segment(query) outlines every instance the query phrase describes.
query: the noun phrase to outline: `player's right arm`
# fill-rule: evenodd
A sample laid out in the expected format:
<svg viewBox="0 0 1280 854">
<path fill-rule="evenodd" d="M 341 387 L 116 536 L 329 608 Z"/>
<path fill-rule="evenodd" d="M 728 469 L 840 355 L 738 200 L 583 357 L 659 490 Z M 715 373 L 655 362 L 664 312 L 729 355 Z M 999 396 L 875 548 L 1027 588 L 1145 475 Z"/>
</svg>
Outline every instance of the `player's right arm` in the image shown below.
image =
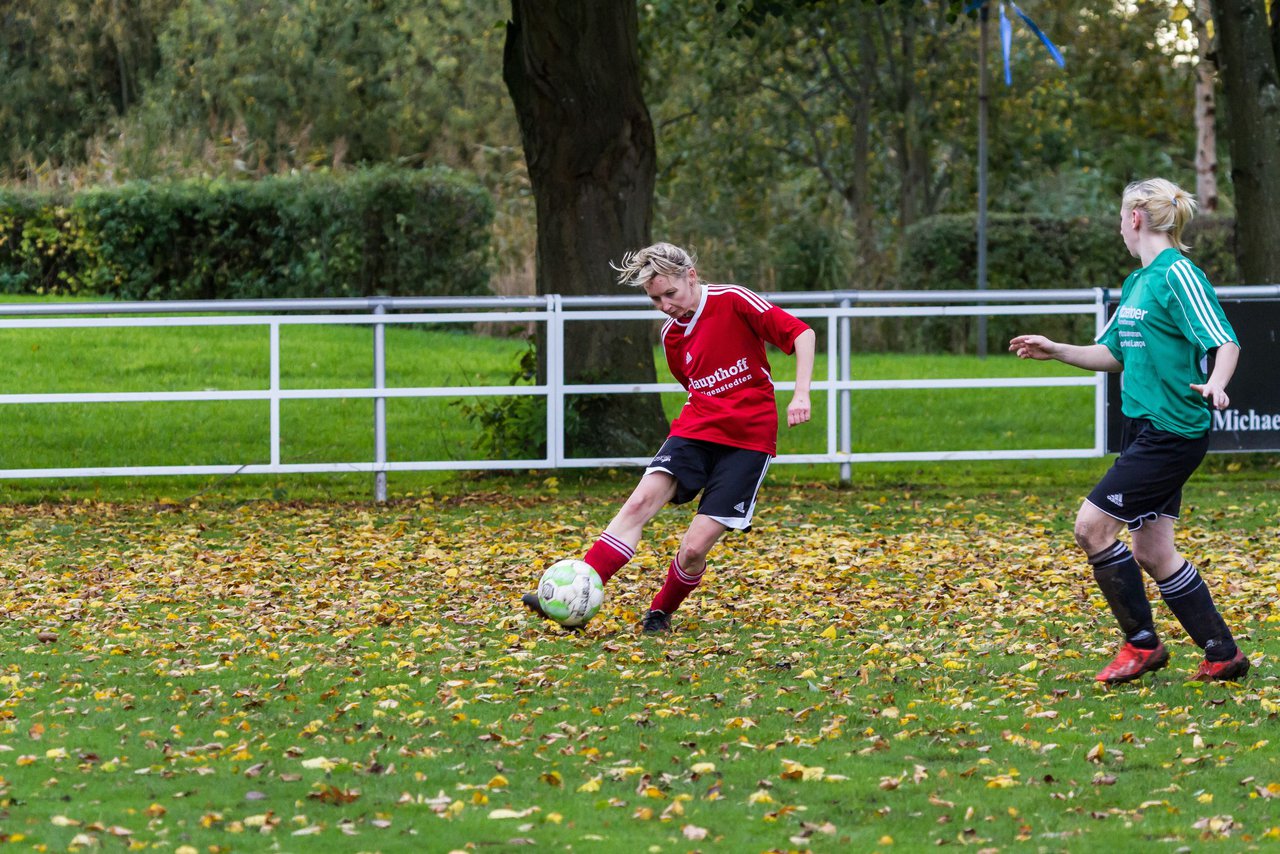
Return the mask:
<svg viewBox="0 0 1280 854">
<path fill-rule="evenodd" d="M 1118 372 L 1124 367 L 1114 356 L 1109 348 L 1103 344 L 1081 345 L 1072 345 L 1055 342 L 1041 335 L 1020 335 L 1010 341 L 1009 350 L 1024 359 L 1049 360 L 1057 360 L 1069 365 L 1091 371 Z"/>
</svg>

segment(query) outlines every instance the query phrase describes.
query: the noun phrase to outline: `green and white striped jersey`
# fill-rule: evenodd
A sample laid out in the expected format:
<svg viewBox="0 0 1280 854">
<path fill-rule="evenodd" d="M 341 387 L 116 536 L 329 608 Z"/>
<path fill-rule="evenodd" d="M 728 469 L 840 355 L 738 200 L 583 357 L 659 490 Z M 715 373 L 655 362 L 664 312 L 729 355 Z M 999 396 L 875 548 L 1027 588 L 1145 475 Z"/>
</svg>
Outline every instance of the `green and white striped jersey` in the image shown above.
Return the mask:
<svg viewBox="0 0 1280 854">
<path fill-rule="evenodd" d="M 1238 340 L 1203 272 L 1173 248 L 1163 251 L 1147 266 L 1133 272 L 1123 283 L 1120 305 L 1098 338 L 1122 365 L 1122 411 L 1127 417 L 1149 419 L 1157 428 L 1189 438 L 1201 437 L 1210 428 L 1211 412 L 1201 396 L 1189 387 L 1191 383 L 1204 383 L 1208 376 L 1207 353 L 1229 342 L 1238 344 Z"/>
</svg>

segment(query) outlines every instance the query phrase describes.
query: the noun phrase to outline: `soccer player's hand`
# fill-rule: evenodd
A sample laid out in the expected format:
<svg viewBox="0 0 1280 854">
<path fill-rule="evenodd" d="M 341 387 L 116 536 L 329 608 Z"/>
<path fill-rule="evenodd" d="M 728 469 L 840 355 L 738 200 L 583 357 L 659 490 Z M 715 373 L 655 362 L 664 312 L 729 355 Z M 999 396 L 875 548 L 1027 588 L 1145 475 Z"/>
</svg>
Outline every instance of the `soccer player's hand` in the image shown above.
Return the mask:
<svg viewBox="0 0 1280 854">
<path fill-rule="evenodd" d="M 1053 341 L 1041 335 L 1021 335 L 1011 339 L 1008 350 L 1014 352 L 1019 358 L 1026 359 L 1046 360 L 1054 358 L 1052 354 L 1052 349 L 1055 345 Z"/>
<path fill-rule="evenodd" d="M 1218 410 L 1226 409 L 1229 405 L 1230 400 L 1224 389 L 1211 381 L 1204 384 L 1190 384 L 1191 389 L 1200 394 L 1211 407 Z"/>
<path fill-rule="evenodd" d="M 806 394 L 795 394 L 787 408 L 787 418 L 789 427 L 793 427 L 806 422 L 810 420 L 811 414 L 811 408 L 809 396 Z"/>
</svg>

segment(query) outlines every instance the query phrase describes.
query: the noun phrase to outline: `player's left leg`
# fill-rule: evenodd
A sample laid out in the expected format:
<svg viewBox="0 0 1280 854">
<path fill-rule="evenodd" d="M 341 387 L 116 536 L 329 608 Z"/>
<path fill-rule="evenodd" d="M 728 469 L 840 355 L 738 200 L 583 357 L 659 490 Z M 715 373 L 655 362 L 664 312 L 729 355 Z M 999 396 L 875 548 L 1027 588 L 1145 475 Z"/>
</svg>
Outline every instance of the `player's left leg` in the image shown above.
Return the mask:
<svg viewBox="0 0 1280 854">
<path fill-rule="evenodd" d="M 759 490 L 771 460 L 767 453 L 725 446 L 712 446 L 709 472 L 696 515 L 670 565 L 665 583 L 654 599 L 643 623 L 646 632 L 655 633 L 669 630 L 670 615 L 701 582 L 706 568 L 706 556 L 726 530 L 749 530 Z"/>
<path fill-rule="evenodd" d="M 1194 678 L 1203 681 L 1238 679 L 1246 674 L 1251 664 L 1238 647 L 1232 634 L 1214 603 L 1209 588 L 1194 566 L 1176 550 L 1174 535 L 1174 519 L 1169 516 L 1160 516 L 1153 520 L 1145 520 L 1140 527 L 1132 531 L 1135 557 L 1156 582 L 1163 599 L 1188 634 L 1206 655 Z"/>
<path fill-rule="evenodd" d="M 728 528 L 721 522 L 700 514 L 694 517 L 677 553 L 670 564 L 665 582 L 652 602 L 644 624 L 645 631 L 650 633 L 668 630 L 670 616 L 701 582 L 706 568 L 706 558 L 711 549 Z"/>
</svg>

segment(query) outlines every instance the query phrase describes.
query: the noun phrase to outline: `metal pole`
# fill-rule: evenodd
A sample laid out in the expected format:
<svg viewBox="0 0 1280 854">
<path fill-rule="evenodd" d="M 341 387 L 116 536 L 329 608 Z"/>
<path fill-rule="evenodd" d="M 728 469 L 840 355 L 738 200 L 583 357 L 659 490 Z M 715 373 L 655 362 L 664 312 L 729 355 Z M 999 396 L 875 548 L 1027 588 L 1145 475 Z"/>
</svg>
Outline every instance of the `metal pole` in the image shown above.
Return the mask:
<svg viewBox="0 0 1280 854">
<path fill-rule="evenodd" d="M 563 390 L 564 380 L 564 355 L 565 327 L 560 294 L 549 295 L 546 342 L 547 346 L 547 402 L 548 436 L 547 455 L 551 468 L 559 468 L 563 464 L 565 453 L 564 417 L 565 397 Z"/>
<path fill-rule="evenodd" d="M 1109 374 L 1099 371 L 1096 375 L 1097 383 L 1095 389 L 1095 428 L 1094 432 L 1095 452 L 1100 456 L 1105 455 L 1107 442 L 1108 424 L 1107 400 L 1108 392 Z M 1096 307 L 1095 312 L 1095 339 L 1102 334 L 1107 322 L 1108 289 L 1098 288 L 1095 292 Z"/>
<path fill-rule="evenodd" d="M 269 382 L 271 395 L 269 405 L 270 431 L 270 464 L 274 467 L 281 465 L 280 432 L 280 323 L 272 322 L 269 327 Z"/>
<path fill-rule="evenodd" d="M 374 402 L 374 460 L 377 465 L 384 465 L 387 461 L 386 422 L 386 397 L 375 397 Z M 374 323 L 373 386 L 375 390 L 385 389 L 385 323 Z M 384 504 L 387 499 L 387 474 L 385 469 L 375 471 L 375 502 Z M 386 305 L 380 302 L 372 309 L 375 315 L 386 315 Z"/>
<path fill-rule="evenodd" d="M 977 223 L 977 290 L 987 290 L 987 201 L 988 155 L 987 151 L 989 84 L 987 49 L 988 39 L 988 5 L 984 2 L 979 11 L 979 103 L 978 126 L 978 200 Z M 984 359 L 987 353 L 987 317 L 981 314 L 978 318 L 977 333 L 977 354 Z"/>
<path fill-rule="evenodd" d="M 847 316 L 841 316 L 838 322 L 838 335 L 839 355 L 838 378 L 844 382 L 852 379 L 851 361 L 851 319 Z M 852 434 L 851 391 L 844 387 L 838 394 L 840 417 L 840 440 L 839 451 L 847 454 L 852 453 Z M 839 484 L 848 486 L 851 482 L 851 462 L 841 462 L 839 469 Z M 840 308 L 848 308 L 851 304 L 851 300 L 845 299 L 840 302 Z"/>
</svg>

